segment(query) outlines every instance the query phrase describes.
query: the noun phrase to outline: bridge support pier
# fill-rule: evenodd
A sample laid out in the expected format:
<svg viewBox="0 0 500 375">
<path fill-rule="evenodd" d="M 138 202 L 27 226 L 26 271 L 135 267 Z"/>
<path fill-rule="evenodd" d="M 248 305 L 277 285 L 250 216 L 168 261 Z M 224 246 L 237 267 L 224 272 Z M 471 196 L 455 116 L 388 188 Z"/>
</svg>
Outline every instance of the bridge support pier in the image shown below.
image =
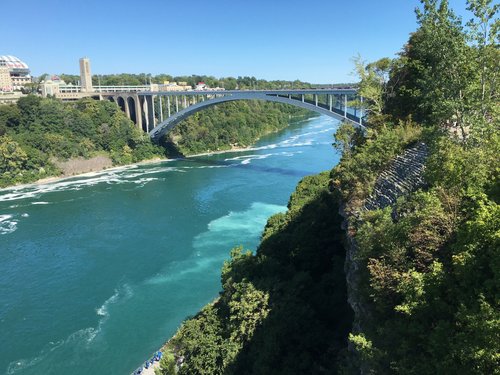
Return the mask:
<svg viewBox="0 0 500 375">
<path fill-rule="evenodd" d="M 127 99 L 129 98 L 123 98 L 124 101 L 125 111 L 127 118 L 131 119 L 130 109 L 129 104 Z"/>
<path fill-rule="evenodd" d="M 159 121 L 162 122 L 163 122 L 163 108 L 162 97 L 160 94 L 159 99 L 159 105 L 160 109 L 159 116 L 160 116 Z"/>
<path fill-rule="evenodd" d="M 141 103 L 139 96 L 136 94 L 135 93 L 132 97 L 135 106 L 135 110 L 136 124 L 139 129 L 143 130 L 142 126 L 142 122 L 143 114 Z"/>
<path fill-rule="evenodd" d="M 155 126 L 155 119 L 154 100 L 154 96 L 147 96 L 146 98 L 147 112 L 146 116 L 147 120 L 146 127 L 147 125 L 147 132 L 149 133 L 150 129 L 152 130 Z"/>
<path fill-rule="evenodd" d="M 344 97 L 344 117 L 347 117 L 347 94 L 345 94 Z"/>
</svg>

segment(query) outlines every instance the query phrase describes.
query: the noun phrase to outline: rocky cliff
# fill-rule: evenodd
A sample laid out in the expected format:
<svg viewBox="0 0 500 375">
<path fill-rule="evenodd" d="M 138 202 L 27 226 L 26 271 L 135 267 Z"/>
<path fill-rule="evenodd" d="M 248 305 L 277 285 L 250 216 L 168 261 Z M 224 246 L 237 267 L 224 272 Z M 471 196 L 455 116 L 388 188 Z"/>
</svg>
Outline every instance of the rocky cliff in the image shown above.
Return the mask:
<svg viewBox="0 0 500 375">
<path fill-rule="evenodd" d="M 342 205 L 339 212 L 344 219 L 343 228 L 346 233 L 346 252 L 345 269 L 348 291 L 348 301 L 354 312 L 353 333 L 362 332 L 363 322 L 370 320 L 370 309 L 360 296 L 359 290 L 360 284 L 360 265 L 356 258 L 357 249 L 354 222 L 358 221 L 363 211 L 382 209 L 395 204 L 398 198 L 425 186 L 424 176 L 425 162 L 428 155 L 428 146 L 421 142 L 406 149 L 402 154 L 397 156 L 390 164 L 378 177 L 372 193 L 365 201 L 360 211 L 351 214 L 347 214 L 346 206 Z"/>
</svg>

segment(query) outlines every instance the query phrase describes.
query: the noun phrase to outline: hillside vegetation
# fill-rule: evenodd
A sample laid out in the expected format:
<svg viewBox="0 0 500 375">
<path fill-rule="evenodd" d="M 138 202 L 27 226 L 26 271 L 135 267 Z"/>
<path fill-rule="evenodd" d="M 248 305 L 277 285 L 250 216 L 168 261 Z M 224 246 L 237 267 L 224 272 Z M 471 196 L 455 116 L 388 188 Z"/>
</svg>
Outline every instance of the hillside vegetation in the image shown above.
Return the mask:
<svg viewBox="0 0 500 375">
<path fill-rule="evenodd" d="M 172 142 L 178 153 L 186 155 L 212 151 L 228 150 L 234 147 L 247 147 L 254 143 L 262 136 L 285 128 L 293 118 L 302 118 L 311 116 L 311 111 L 283 104 L 279 104 L 261 101 L 240 101 L 224 103 L 196 113 L 183 121 L 167 135 L 167 142 Z"/>
<path fill-rule="evenodd" d="M 498 374 L 500 357 L 500 191 L 499 186 L 500 158 L 498 81 L 500 60 L 498 6 L 488 1 L 471 0 L 467 2 L 473 20 L 464 25 L 443 0 L 423 0 L 417 16 L 419 26 L 396 59 L 385 58 L 368 64 L 357 58 L 356 69 L 360 78 L 360 90 L 368 116 L 369 130 L 364 134 L 346 123 L 336 132 L 334 145 L 344 152 L 341 161 L 330 173 L 304 178 L 290 200 L 288 213 L 270 217 L 256 254 L 234 248 L 222 271 L 220 297 L 194 317 L 186 320 L 164 349 L 169 353 L 161 363 L 162 374 Z M 399 199 L 396 204 L 383 209 L 367 211 L 362 209 L 364 200 L 371 195 L 377 178 L 403 150 L 418 141 L 426 143 L 429 150 L 425 173 L 425 187 Z M 346 266 L 356 268 L 359 279 L 346 281 L 343 269 L 347 242 L 356 249 L 354 262 Z M 357 301 L 363 314 L 352 314 L 347 301 Z M 340 206 L 347 213 L 346 232 L 341 231 Z M 348 286 L 356 295 L 346 295 Z"/>
<path fill-rule="evenodd" d="M 137 129 L 116 104 L 109 102 L 101 102 L 90 99 L 85 99 L 72 103 L 64 103 L 59 100 L 50 98 L 42 98 L 31 95 L 20 99 L 16 105 L 0 105 L 0 187 L 22 182 L 29 182 L 59 173 L 53 161 L 79 157 L 88 158 L 99 154 L 109 156 L 116 165 L 131 163 L 164 155 L 164 151 L 151 143 L 148 136 Z"/>
</svg>

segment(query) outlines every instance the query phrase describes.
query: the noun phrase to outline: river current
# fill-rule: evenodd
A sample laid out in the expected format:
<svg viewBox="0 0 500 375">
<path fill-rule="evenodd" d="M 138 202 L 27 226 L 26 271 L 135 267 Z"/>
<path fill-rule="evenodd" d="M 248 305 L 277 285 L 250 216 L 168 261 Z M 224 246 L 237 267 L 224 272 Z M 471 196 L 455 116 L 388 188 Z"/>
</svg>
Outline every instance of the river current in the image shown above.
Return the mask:
<svg viewBox="0 0 500 375">
<path fill-rule="evenodd" d="M 288 199 L 301 177 L 332 168 L 340 158 L 331 145 L 338 122 L 323 116 L 294 123 L 281 132 L 264 137 L 249 150 L 136 166 L 130 166 L 48 183 L 0 190 L 0 374 L 121 374 L 129 374 L 157 349 L 174 333 L 183 320 L 217 297 L 220 287 L 220 270 L 232 247 L 240 245 L 255 251 L 268 216 L 285 211 Z"/>
</svg>

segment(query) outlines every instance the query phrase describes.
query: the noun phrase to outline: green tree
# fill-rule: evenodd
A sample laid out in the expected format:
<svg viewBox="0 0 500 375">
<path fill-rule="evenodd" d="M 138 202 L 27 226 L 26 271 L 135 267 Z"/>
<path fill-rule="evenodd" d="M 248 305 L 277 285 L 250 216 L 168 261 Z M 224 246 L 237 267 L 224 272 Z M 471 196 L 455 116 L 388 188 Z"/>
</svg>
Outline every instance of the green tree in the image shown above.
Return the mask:
<svg viewBox="0 0 500 375">
<path fill-rule="evenodd" d="M 19 145 L 19 144 L 7 136 L 0 136 L 0 174 L 6 174 L 12 176 L 22 173 L 24 167 L 27 160 L 27 156 L 26 154 Z"/>
<path fill-rule="evenodd" d="M 10 129 L 18 130 L 18 127 L 20 123 L 21 118 L 19 110 L 17 106 L 13 105 L 0 105 L 0 136 L 6 133 Z"/>
<path fill-rule="evenodd" d="M 471 59 L 472 48 L 467 45 L 466 37 L 459 19 L 448 6 L 448 0 L 421 0 L 423 8 L 417 10 L 417 18 L 419 25 L 419 29 L 413 33 L 390 74 L 389 89 L 391 93 L 387 99 L 387 107 L 390 114 L 398 118 L 402 118 L 412 115 L 415 120 L 429 124 L 453 124 L 460 128 L 465 138 L 467 124 L 463 114 L 470 108 L 471 103 L 470 92 L 470 85 L 476 72 L 476 68 Z"/>
<path fill-rule="evenodd" d="M 388 77 L 392 62 L 389 58 L 384 58 L 368 64 L 358 55 L 354 60 L 356 74 L 360 80 L 358 84 L 358 94 L 363 98 L 363 102 L 359 101 L 353 102 L 356 106 L 361 107 L 365 110 L 369 117 L 370 127 L 372 128 L 380 126 L 384 123 L 385 118 L 384 113 L 384 101 L 386 94 Z"/>
<path fill-rule="evenodd" d="M 497 87 L 500 71 L 498 61 L 500 61 L 500 53 L 498 46 L 500 39 L 500 19 L 495 17 L 500 9 L 500 4 L 491 5 L 492 0 L 469 0 L 467 9 L 472 12 L 474 17 L 467 23 L 469 39 L 475 47 L 474 56 L 478 67 L 480 78 L 475 97 L 478 103 L 478 107 L 483 121 L 488 120 L 488 117 L 493 118 L 498 118 L 498 94 Z"/>
<path fill-rule="evenodd" d="M 22 97 L 18 100 L 17 104 L 20 114 L 21 123 L 23 128 L 27 129 L 37 122 L 37 120 L 39 117 L 39 111 L 42 100 L 39 96 L 29 95 L 28 96 Z"/>
</svg>

